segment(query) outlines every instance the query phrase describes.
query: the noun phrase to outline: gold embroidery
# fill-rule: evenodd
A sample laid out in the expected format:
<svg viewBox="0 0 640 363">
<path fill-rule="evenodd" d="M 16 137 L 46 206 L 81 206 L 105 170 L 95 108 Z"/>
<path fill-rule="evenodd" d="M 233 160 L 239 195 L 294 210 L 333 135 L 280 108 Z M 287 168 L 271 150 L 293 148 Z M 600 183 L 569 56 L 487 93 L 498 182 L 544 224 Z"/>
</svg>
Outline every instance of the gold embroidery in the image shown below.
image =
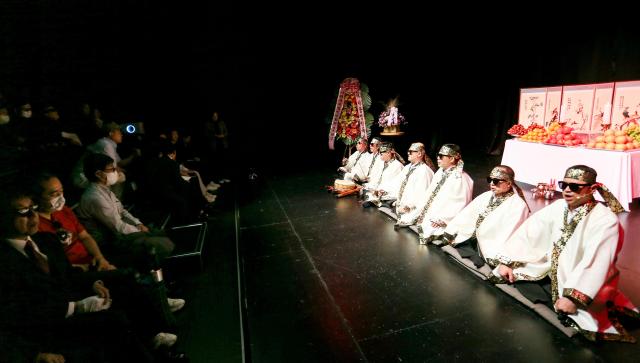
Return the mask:
<svg viewBox="0 0 640 363">
<path fill-rule="evenodd" d="M 502 204 L 502 202 L 513 195 L 513 191 L 510 191 L 501 196 L 497 196 L 493 195 L 490 200 L 489 203 L 483 212 L 479 214 L 478 218 L 477 218 L 474 231 L 471 237 L 472 238 L 476 237 L 477 231 L 479 227 L 489 213 L 493 211 Z"/>
<path fill-rule="evenodd" d="M 443 175 L 429 197 L 426 204 L 418 215 L 418 217 L 414 220 L 412 224 L 421 224 L 425 216 L 427 211 L 443 185 L 451 174 L 451 168 L 447 171 L 443 171 Z M 420 229 L 420 235 L 422 235 L 422 229 Z"/>
<path fill-rule="evenodd" d="M 504 172 L 501 168 L 497 167 L 495 167 L 491 172 L 489 176 L 491 178 L 495 178 L 510 181 L 512 181 L 513 178 L 508 174 Z"/>
<path fill-rule="evenodd" d="M 380 187 L 379 186 L 382 180 L 384 172 L 389 164 L 390 164 L 390 161 L 388 161 L 384 163 L 383 169 L 376 185 L 376 187 Z"/>
<path fill-rule="evenodd" d="M 495 260 L 497 261 L 497 264 L 501 264 L 509 267 L 513 269 L 519 268 L 525 266 L 525 263 L 517 261 L 513 261 L 508 258 L 507 257 L 502 255 L 498 255 Z"/>
<path fill-rule="evenodd" d="M 595 183 L 596 179 L 596 176 L 592 173 L 586 170 L 585 170 L 578 168 L 571 168 L 566 170 L 565 177 L 566 178 L 576 179 L 587 183 Z"/>
<path fill-rule="evenodd" d="M 538 277 L 528 275 L 518 272 L 514 272 L 514 275 L 518 281 L 524 280 L 527 281 L 538 281 L 544 278 L 547 275 L 540 276 L 536 276 Z"/>
<path fill-rule="evenodd" d="M 424 163 L 420 162 L 414 166 L 410 168 L 405 178 L 402 183 L 399 191 L 397 200 L 400 202 L 402 198 L 405 188 L 409 178 L 414 171 L 415 170 L 422 164 Z M 396 211 L 397 216 L 398 215 L 398 211 Z"/>
<path fill-rule="evenodd" d="M 353 165 L 354 168 L 357 164 L 359 160 L 363 154 L 364 153 L 360 152 L 355 161 Z"/>
<path fill-rule="evenodd" d="M 438 153 L 441 154 L 453 157 L 454 157 L 460 154 L 446 145 L 443 145 Z"/>
<path fill-rule="evenodd" d="M 578 224 L 595 206 L 595 202 L 589 202 L 577 208 L 576 216 L 568 223 L 568 207 L 565 207 L 564 214 L 563 227 L 561 231 L 562 233 L 560 239 L 554 243 L 554 246 L 552 252 L 551 271 L 548 273 L 551 280 L 552 296 L 552 301 L 555 303 L 559 297 L 557 272 L 558 270 L 559 257 L 567 242 L 573 234 Z"/>
<path fill-rule="evenodd" d="M 485 260 L 487 264 L 491 266 L 493 268 L 497 267 L 500 263 L 500 261 L 496 259 L 490 258 L 486 258 Z"/>
<path fill-rule="evenodd" d="M 592 298 L 591 298 L 587 295 L 575 289 L 571 288 L 565 288 L 563 291 L 563 296 L 570 299 L 571 300 L 577 305 L 581 306 L 586 309 L 591 302 L 592 302 Z"/>
<path fill-rule="evenodd" d="M 609 310 L 608 318 L 612 325 L 620 334 L 610 333 L 595 332 L 593 331 L 585 330 L 579 327 L 577 323 L 571 319 L 568 319 L 568 326 L 574 328 L 582 335 L 587 339 L 593 342 L 598 341 L 617 341 L 629 343 L 636 343 L 635 337 L 628 333 L 626 329 L 622 325 L 615 314 L 615 310 Z"/>
<path fill-rule="evenodd" d="M 369 177 L 370 174 L 373 166 L 375 162 L 375 161 L 379 154 L 375 154 L 375 156 L 374 154 L 371 162 L 366 176 Z"/>
</svg>

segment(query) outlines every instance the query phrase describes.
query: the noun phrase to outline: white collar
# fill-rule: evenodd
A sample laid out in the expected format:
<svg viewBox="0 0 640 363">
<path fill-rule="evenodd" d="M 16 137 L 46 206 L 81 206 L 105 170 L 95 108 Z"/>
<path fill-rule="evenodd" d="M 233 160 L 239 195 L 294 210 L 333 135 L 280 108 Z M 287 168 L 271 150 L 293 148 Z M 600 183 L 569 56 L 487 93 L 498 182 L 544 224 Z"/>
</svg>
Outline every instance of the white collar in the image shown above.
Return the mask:
<svg viewBox="0 0 640 363">
<path fill-rule="evenodd" d="M 14 248 L 23 255 L 28 257 L 28 256 L 24 250 L 27 242 L 29 240 L 33 242 L 34 248 L 37 252 L 44 256 L 40 251 L 36 243 L 35 243 L 28 235 L 26 239 L 7 239 L 7 242 Z"/>
</svg>

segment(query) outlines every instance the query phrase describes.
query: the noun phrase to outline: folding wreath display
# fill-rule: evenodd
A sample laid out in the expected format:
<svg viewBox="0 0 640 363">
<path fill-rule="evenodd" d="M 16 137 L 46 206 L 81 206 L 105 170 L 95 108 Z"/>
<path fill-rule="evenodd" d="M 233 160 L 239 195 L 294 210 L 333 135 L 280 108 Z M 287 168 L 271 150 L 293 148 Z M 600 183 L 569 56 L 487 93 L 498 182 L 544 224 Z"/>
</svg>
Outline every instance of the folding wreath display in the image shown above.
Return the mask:
<svg viewBox="0 0 640 363">
<path fill-rule="evenodd" d="M 347 78 L 341 83 L 334 111 L 329 134 L 329 148 L 333 151 L 336 138 L 341 141 L 348 147 L 354 145 L 360 136 L 366 138 L 370 135 L 370 128 L 373 121 L 373 116 L 366 112 L 371 105 L 371 99 L 368 94 L 368 90 L 366 85 L 362 84 L 355 78 Z"/>
</svg>

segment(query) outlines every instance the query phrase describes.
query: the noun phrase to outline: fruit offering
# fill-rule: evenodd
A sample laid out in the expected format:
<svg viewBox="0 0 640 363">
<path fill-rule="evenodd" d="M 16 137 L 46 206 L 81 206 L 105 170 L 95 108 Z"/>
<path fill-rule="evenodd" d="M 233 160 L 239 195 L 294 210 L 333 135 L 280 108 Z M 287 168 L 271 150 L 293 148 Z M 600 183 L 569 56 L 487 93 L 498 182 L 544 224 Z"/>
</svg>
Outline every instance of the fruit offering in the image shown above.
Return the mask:
<svg viewBox="0 0 640 363">
<path fill-rule="evenodd" d="M 549 128 L 549 136 L 543 141 L 548 144 L 567 146 L 577 146 L 585 143 L 584 137 L 573 133 L 573 128 L 566 126 L 561 126 L 556 123 L 557 127 L 552 124 Z"/>
<path fill-rule="evenodd" d="M 626 130 L 627 134 L 627 135 L 631 137 L 635 142 L 640 142 L 640 126 L 634 123 L 630 123 Z"/>
<path fill-rule="evenodd" d="M 562 127 L 557 121 L 553 121 L 549 126 L 547 130 L 549 134 L 553 134 L 554 133 Z"/>
<path fill-rule="evenodd" d="M 531 124 L 527 129 L 527 133 L 518 138 L 522 141 L 533 142 L 542 142 L 547 139 L 548 135 L 546 130 L 542 126 L 535 124 Z"/>
<path fill-rule="evenodd" d="M 520 124 L 514 124 L 507 132 L 508 134 L 512 136 L 521 136 L 526 134 L 527 132 L 527 130 Z"/>
<path fill-rule="evenodd" d="M 640 141 L 636 140 L 628 134 L 629 130 L 610 130 L 605 130 L 604 135 L 597 136 L 595 140 L 588 143 L 587 147 L 598 149 L 612 150 L 621 151 L 632 150 L 640 148 Z"/>
</svg>

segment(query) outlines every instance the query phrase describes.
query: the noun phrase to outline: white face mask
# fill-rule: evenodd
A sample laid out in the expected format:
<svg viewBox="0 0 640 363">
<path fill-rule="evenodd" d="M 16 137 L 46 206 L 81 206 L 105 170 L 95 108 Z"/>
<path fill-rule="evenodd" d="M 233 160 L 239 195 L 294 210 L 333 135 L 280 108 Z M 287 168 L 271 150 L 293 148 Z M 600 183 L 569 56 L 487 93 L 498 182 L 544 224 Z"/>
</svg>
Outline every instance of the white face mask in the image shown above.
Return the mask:
<svg viewBox="0 0 640 363">
<path fill-rule="evenodd" d="M 6 124 L 10 122 L 10 116 L 8 115 L 2 114 L 4 115 L 0 115 L 0 124 Z"/>
<path fill-rule="evenodd" d="M 21 114 L 22 117 L 28 119 L 32 117 L 32 111 L 22 111 Z"/>
<path fill-rule="evenodd" d="M 111 186 L 117 183 L 118 179 L 118 174 L 117 169 L 116 171 L 108 173 L 106 173 L 107 175 L 107 185 L 110 186 Z"/>
<path fill-rule="evenodd" d="M 51 205 L 51 211 L 61 211 L 64 206 L 66 201 L 63 195 L 58 196 L 60 197 L 55 198 L 50 201 Z"/>
</svg>

